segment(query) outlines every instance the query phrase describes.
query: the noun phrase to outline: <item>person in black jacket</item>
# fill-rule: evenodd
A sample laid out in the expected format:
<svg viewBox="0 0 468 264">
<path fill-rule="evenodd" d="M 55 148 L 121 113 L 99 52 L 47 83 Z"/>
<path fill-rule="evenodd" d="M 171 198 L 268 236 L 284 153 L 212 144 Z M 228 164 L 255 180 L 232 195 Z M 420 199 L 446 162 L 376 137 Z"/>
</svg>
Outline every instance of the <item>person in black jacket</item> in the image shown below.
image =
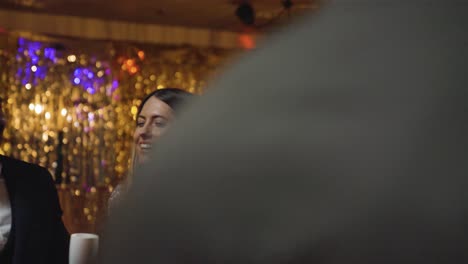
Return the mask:
<svg viewBox="0 0 468 264">
<path fill-rule="evenodd" d="M 1 155 L 0 156 L 0 264 L 61 264 L 68 263 L 69 235 L 62 221 L 62 211 L 60 206 L 57 192 L 51 175 L 45 168 Z M 0 140 L 5 126 L 5 119 L 0 104 Z"/>
</svg>

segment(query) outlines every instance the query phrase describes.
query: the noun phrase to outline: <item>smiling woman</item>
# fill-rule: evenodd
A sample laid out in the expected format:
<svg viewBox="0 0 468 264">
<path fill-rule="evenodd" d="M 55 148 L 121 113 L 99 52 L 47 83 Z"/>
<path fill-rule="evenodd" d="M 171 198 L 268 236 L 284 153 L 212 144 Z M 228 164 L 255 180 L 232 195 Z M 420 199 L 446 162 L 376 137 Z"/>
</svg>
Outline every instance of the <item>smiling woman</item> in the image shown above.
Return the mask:
<svg viewBox="0 0 468 264">
<path fill-rule="evenodd" d="M 173 112 L 170 106 L 156 97 L 151 97 L 146 102 L 137 117 L 136 129 L 134 135 L 135 153 L 136 162 L 141 163 L 147 161 L 149 152 L 152 148 L 153 142 L 162 135 L 166 131 L 168 124 L 173 118 Z"/>
<path fill-rule="evenodd" d="M 157 141 L 167 130 L 172 122 L 180 113 L 181 108 L 185 105 L 192 99 L 194 95 L 183 90 L 174 88 L 166 88 L 164 89 L 156 90 L 145 97 L 139 107 L 136 116 L 136 128 L 134 134 L 134 141 L 132 153 L 132 168 L 126 180 L 122 184 L 118 185 L 112 194 L 109 201 L 109 207 L 112 208 L 121 198 L 122 194 L 127 190 L 131 183 L 133 174 L 134 167 L 147 161 L 149 156 L 150 151 L 154 146 Z"/>
<path fill-rule="evenodd" d="M 153 143 L 163 134 L 165 133 L 170 122 L 177 116 L 181 106 L 185 105 L 186 103 L 193 95 L 185 91 L 174 88 L 167 88 L 165 89 L 157 90 L 148 95 L 142 102 L 138 110 L 136 118 L 137 119 L 135 133 L 134 131 L 135 157 L 134 162 L 141 163 L 145 162 L 147 160 L 148 152 L 152 147 Z"/>
</svg>

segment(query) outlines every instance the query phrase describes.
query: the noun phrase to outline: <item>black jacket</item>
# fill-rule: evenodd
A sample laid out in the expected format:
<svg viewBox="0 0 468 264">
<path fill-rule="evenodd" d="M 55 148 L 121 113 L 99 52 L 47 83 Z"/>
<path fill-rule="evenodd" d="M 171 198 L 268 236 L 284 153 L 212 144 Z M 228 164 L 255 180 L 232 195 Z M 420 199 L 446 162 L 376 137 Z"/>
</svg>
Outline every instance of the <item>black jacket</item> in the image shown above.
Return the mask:
<svg viewBox="0 0 468 264">
<path fill-rule="evenodd" d="M 61 219 L 62 213 L 59 202 L 57 192 L 50 174 L 45 168 L 0 155 L 0 162 L 2 165 L 2 174 L 4 178 L 9 195 L 12 211 L 12 225 L 9 237 L 4 249 L 0 254 L 0 263 L 5 264 L 25 264 L 36 263 L 59 264 L 68 263 L 69 235 Z"/>
</svg>

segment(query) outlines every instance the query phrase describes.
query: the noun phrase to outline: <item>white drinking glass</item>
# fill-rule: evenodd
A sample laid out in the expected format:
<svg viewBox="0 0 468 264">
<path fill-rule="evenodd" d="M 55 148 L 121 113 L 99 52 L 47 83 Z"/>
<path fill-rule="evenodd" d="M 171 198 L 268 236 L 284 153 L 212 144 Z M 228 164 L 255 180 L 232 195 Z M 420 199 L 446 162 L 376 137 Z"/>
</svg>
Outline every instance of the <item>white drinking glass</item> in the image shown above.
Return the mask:
<svg viewBox="0 0 468 264">
<path fill-rule="evenodd" d="M 69 253 L 69 264 L 96 264 L 97 262 L 99 243 L 99 236 L 95 234 L 85 233 L 76 233 L 71 235 Z"/>
</svg>

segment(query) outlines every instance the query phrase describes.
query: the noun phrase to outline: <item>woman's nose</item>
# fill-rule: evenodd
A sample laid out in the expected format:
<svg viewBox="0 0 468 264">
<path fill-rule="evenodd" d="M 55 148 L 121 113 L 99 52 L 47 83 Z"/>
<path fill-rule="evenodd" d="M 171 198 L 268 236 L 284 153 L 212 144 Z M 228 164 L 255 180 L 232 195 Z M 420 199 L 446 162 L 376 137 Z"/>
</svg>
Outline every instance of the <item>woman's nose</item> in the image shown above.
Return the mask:
<svg viewBox="0 0 468 264">
<path fill-rule="evenodd" d="M 152 133 L 151 128 L 149 124 L 145 124 L 141 129 L 140 136 L 144 138 L 147 138 L 152 136 Z"/>
</svg>

